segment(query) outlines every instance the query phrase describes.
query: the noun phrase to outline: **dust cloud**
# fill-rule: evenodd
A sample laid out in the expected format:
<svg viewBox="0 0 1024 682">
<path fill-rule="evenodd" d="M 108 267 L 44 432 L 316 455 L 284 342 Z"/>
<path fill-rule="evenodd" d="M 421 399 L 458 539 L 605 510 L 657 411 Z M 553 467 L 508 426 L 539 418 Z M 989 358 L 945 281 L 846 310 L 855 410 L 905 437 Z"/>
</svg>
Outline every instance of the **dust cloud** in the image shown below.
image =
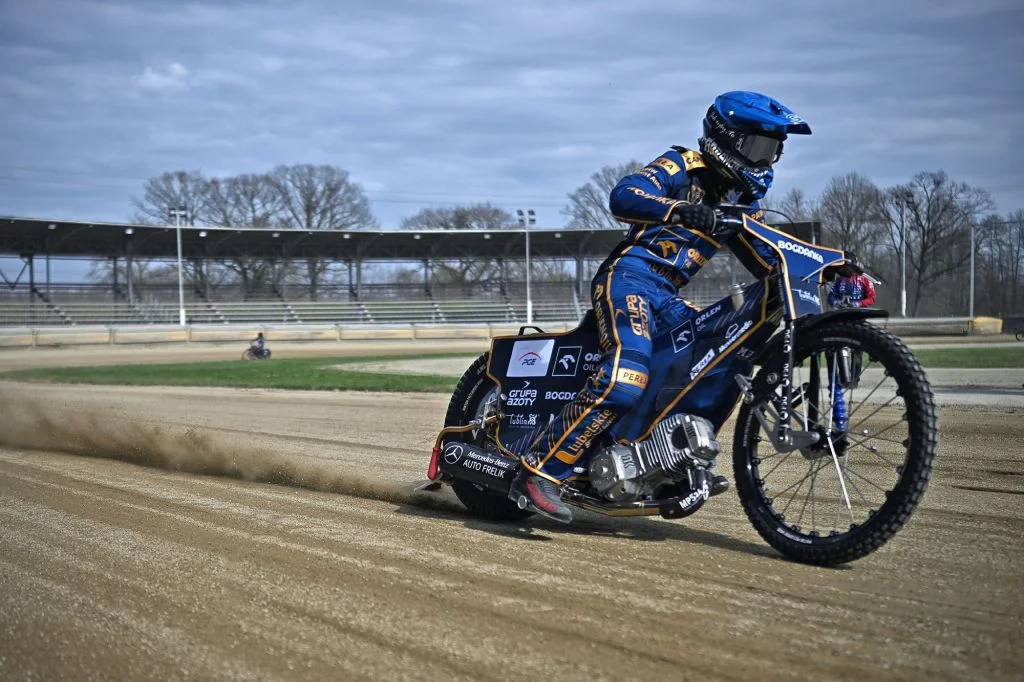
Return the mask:
<svg viewBox="0 0 1024 682">
<path fill-rule="evenodd" d="M 319 463 L 296 460 L 283 453 L 239 444 L 238 440 L 192 427 L 144 424 L 98 412 L 63 412 L 40 402 L 0 395 L 0 446 L 118 460 L 143 466 L 193 474 L 225 477 L 347 495 L 361 498 L 449 511 L 465 512 L 455 500 L 412 491 L 412 484 L 393 483 L 350 472 L 341 472 Z"/>
</svg>

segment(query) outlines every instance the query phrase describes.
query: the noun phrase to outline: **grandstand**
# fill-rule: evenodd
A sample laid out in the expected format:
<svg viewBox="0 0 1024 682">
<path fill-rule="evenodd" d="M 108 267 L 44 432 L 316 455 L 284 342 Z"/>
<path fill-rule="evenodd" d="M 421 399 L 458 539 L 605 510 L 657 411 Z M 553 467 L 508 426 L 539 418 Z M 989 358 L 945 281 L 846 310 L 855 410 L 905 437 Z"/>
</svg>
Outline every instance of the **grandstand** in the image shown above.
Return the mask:
<svg viewBox="0 0 1024 682">
<path fill-rule="evenodd" d="M 203 276 L 197 281 L 187 277 L 183 290 L 185 322 L 192 325 L 277 324 L 381 325 L 489 323 L 527 323 L 527 282 L 506 276 L 456 284 L 432 281 L 426 266 L 423 283 L 363 282 L 364 265 L 407 263 L 421 264 L 448 259 L 486 259 L 517 264 L 521 273 L 526 241 L 525 230 L 307 232 L 283 230 L 195 227 L 182 227 L 183 257 L 192 273 L 202 273 L 207 265 L 239 258 L 263 259 L 280 267 L 314 258 L 347 265 L 347 281 L 312 285 L 308 281 L 247 290 L 236 282 L 218 285 Z M 176 228 L 167 226 L 72 222 L 0 217 L 0 255 L 20 259 L 21 269 L 9 277 L 0 266 L 0 327 L 163 325 L 179 323 L 178 287 L 172 273 L 176 252 Z M 589 305 L 589 282 L 593 269 L 624 236 L 623 228 L 600 230 L 529 230 L 534 261 L 563 262 L 563 279 L 530 282 L 533 322 L 570 322 L 579 319 Z M 49 260 L 62 258 L 102 260 L 113 263 L 112 278 L 103 283 L 54 282 L 49 279 Z M 730 281 L 743 272 L 725 259 L 716 259 L 716 268 L 707 268 L 685 292 L 691 301 L 701 306 L 724 295 Z M 144 259 L 169 264 L 160 282 L 137 282 L 128 277 L 133 262 Z M 43 258 L 47 264 L 44 282 L 36 277 L 36 264 Z"/>
</svg>

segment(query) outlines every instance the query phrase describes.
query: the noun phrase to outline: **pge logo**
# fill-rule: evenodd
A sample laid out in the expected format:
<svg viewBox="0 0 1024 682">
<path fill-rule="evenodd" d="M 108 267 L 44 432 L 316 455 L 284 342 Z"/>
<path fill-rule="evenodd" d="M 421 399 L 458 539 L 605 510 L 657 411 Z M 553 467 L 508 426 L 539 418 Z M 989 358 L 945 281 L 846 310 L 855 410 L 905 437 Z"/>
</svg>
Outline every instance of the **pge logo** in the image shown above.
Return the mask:
<svg viewBox="0 0 1024 682">
<path fill-rule="evenodd" d="M 572 346 L 570 347 L 561 347 L 556 350 L 551 376 L 558 376 L 571 377 L 576 375 L 582 353 L 582 346 Z"/>
</svg>

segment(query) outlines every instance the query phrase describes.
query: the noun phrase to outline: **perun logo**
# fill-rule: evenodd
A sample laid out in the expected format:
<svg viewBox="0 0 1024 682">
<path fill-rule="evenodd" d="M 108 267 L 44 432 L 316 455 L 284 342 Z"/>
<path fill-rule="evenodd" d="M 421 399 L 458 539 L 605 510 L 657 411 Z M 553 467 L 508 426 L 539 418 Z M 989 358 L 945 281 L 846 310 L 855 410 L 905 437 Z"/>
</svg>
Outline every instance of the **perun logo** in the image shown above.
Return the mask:
<svg viewBox="0 0 1024 682">
<path fill-rule="evenodd" d="M 738 359 L 745 360 L 752 358 L 755 354 L 753 350 L 748 348 L 741 348 L 736 351 L 735 355 Z"/>
<path fill-rule="evenodd" d="M 739 323 L 734 323 L 730 325 L 725 334 L 726 338 L 731 338 L 735 336 L 739 329 Z"/>
<path fill-rule="evenodd" d="M 695 337 L 692 321 L 689 320 L 671 330 L 673 349 L 676 354 L 687 348 L 692 344 Z"/>
<path fill-rule="evenodd" d="M 555 339 L 537 340 L 530 340 L 518 340 L 514 343 L 506 375 L 510 377 L 528 377 L 543 376 L 547 374 Z"/>
<path fill-rule="evenodd" d="M 692 381 L 711 361 L 715 357 L 715 353 L 714 349 L 709 349 L 707 353 L 692 367 L 689 376 Z"/>
<path fill-rule="evenodd" d="M 455 443 L 446 445 L 443 455 L 445 462 L 452 465 L 457 464 L 464 454 L 464 449 L 462 445 Z"/>
<path fill-rule="evenodd" d="M 555 360 L 552 367 L 551 376 L 575 376 L 577 372 L 580 358 L 582 354 L 582 346 L 559 347 L 555 354 Z"/>
<path fill-rule="evenodd" d="M 822 255 L 811 249 L 798 243 L 785 240 L 781 238 L 777 240 L 777 245 L 780 249 L 785 250 L 813 259 L 819 263 L 823 263 L 824 259 Z"/>
</svg>

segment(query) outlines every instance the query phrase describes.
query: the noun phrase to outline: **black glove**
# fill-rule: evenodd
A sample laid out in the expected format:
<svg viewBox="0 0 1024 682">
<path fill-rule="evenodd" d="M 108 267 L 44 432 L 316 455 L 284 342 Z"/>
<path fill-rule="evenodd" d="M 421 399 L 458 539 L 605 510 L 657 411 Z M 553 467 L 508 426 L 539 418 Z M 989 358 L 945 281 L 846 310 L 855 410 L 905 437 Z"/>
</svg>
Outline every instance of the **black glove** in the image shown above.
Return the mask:
<svg viewBox="0 0 1024 682">
<path fill-rule="evenodd" d="M 709 236 L 713 236 L 717 221 L 716 213 L 711 207 L 701 204 L 680 203 L 673 207 L 671 215 L 670 222 L 683 225 L 689 228 L 700 231 Z"/>
</svg>

